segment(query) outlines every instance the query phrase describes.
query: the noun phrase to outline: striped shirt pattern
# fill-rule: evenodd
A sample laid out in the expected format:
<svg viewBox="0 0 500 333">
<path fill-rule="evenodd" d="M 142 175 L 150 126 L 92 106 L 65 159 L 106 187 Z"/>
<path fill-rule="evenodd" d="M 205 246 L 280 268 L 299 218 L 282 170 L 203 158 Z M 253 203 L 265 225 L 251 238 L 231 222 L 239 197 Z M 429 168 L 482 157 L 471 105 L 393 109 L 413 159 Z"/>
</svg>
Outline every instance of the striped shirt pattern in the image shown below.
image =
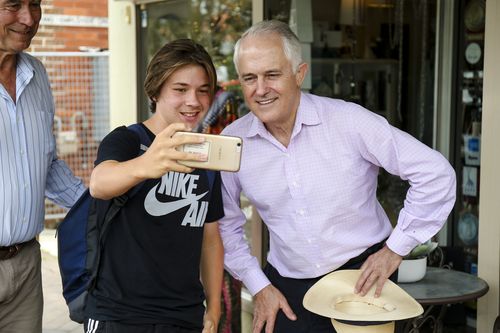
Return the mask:
<svg viewBox="0 0 500 333">
<path fill-rule="evenodd" d="M 45 196 L 62 206 L 68 208 L 75 202 L 84 190 L 81 180 L 75 177 L 67 165 L 56 157 L 55 140 L 53 133 L 54 105 L 49 82 L 45 69 L 40 61 L 25 53 L 18 54 L 16 82 L 16 104 L 1 83 L 0 85 L 0 230 L 0 246 L 6 246 L 30 240 L 42 231 L 45 211 L 44 202 Z"/>
</svg>

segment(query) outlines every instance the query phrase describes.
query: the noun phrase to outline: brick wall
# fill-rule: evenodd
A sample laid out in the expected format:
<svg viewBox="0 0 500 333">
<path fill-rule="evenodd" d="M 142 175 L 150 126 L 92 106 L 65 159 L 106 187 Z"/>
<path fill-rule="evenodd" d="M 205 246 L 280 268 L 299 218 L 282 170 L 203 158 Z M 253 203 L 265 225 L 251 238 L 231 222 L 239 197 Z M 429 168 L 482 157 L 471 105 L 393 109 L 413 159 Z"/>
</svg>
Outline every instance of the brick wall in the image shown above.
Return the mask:
<svg viewBox="0 0 500 333">
<path fill-rule="evenodd" d="M 53 52 L 80 51 L 80 47 L 87 47 L 101 49 L 108 49 L 108 31 L 107 27 L 99 27 L 41 24 L 37 34 L 33 40 L 31 46 L 28 51 L 43 52 Z M 42 5 L 43 15 L 47 16 L 54 15 L 64 15 L 70 18 L 74 17 L 74 21 L 78 22 L 77 17 L 107 18 L 108 12 L 107 0 L 43 0 Z"/>
</svg>

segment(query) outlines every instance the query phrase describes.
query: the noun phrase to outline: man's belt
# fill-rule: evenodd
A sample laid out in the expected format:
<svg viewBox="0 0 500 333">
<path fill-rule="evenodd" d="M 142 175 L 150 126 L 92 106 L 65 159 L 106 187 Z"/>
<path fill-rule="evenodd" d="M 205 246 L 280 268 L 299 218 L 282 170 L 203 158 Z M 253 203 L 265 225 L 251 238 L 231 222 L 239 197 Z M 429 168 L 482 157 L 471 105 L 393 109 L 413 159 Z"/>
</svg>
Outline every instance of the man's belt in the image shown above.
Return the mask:
<svg viewBox="0 0 500 333">
<path fill-rule="evenodd" d="M 359 255 L 351 259 L 339 268 L 340 269 L 352 269 L 352 266 L 361 266 L 368 257 L 383 248 L 387 239 L 385 239 L 380 242 L 373 245 L 367 249 Z"/>
<path fill-rule="evenodd" d="M 30 240 L 22 243 L 14 244 L 9 246 L 5 246 L 5 247 L 0 246 L 0 260 L 6 260 L 14 257 L 15 256 L 25 247 L 36 241 L 36 239 L 34 238 Z"/>
</svg>

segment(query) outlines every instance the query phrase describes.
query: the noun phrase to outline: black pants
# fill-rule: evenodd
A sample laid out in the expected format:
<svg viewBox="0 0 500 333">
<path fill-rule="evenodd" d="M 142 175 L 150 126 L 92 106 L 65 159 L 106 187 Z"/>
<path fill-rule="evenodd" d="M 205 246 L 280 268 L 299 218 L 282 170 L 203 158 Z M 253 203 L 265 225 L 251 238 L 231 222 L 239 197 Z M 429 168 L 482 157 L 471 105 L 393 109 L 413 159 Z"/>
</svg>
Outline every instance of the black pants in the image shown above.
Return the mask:
<svg viewBox="0 0 500 333">
<path fill-rule="evenodd" d="M 173 325 L 165 324 L 126 324 L 115 321 L 100 321 L 92 319 L 86 319 L 84 323 L 84 332 L 87 333 L 200 333 L 202 329 L 189 329 Z"/>
<path fill-rule="evenodd" d="M 267 264 L 263 271 L 274 286 L 282 292 L 297 317 L 296 321 L 290 321 L 281 310 L 278 312 L 275 324 L 274 333 L 334 333 L 336 332 L 331 323 L 331 319 L 329 318 L 317 315 L 305 309 L 302 304 L 304 295 L 322 276 L 310 279 L 297 279 L 282 277 L 272 265 Z M 368 257 L 382 248 L 386 240 L 372 246 L 358 256 L 350 260 L 337 270 L 350 269 L 359 269 Z M 397 271 L 389 278 L 395 282 L 397 279 Z"/>
</svg>

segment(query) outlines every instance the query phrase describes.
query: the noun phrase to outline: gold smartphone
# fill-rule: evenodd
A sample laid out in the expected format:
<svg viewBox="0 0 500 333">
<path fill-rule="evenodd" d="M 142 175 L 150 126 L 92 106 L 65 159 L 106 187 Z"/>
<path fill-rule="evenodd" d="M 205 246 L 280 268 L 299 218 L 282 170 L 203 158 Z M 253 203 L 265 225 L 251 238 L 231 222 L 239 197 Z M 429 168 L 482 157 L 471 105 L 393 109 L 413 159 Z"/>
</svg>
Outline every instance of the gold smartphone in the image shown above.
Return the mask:
<svg viewBox="0 0 500 333">
<path fill-rule="evenodd" d="M 188 132 L 177 132 L 173 135 L 203 136 L 206 140 L 202 143 L 196 144 L 185 144 L 177 147 L 177 150 L 185 152 L 206 154 L 208 157 L 207 161 L 193 161 L 179 160 L 178 163 L 194 168 L 235 172 L 239 170 L 242 150 L 242 140 L 240 137 L 221 135 L 208 134 Z"/>
</svg>

